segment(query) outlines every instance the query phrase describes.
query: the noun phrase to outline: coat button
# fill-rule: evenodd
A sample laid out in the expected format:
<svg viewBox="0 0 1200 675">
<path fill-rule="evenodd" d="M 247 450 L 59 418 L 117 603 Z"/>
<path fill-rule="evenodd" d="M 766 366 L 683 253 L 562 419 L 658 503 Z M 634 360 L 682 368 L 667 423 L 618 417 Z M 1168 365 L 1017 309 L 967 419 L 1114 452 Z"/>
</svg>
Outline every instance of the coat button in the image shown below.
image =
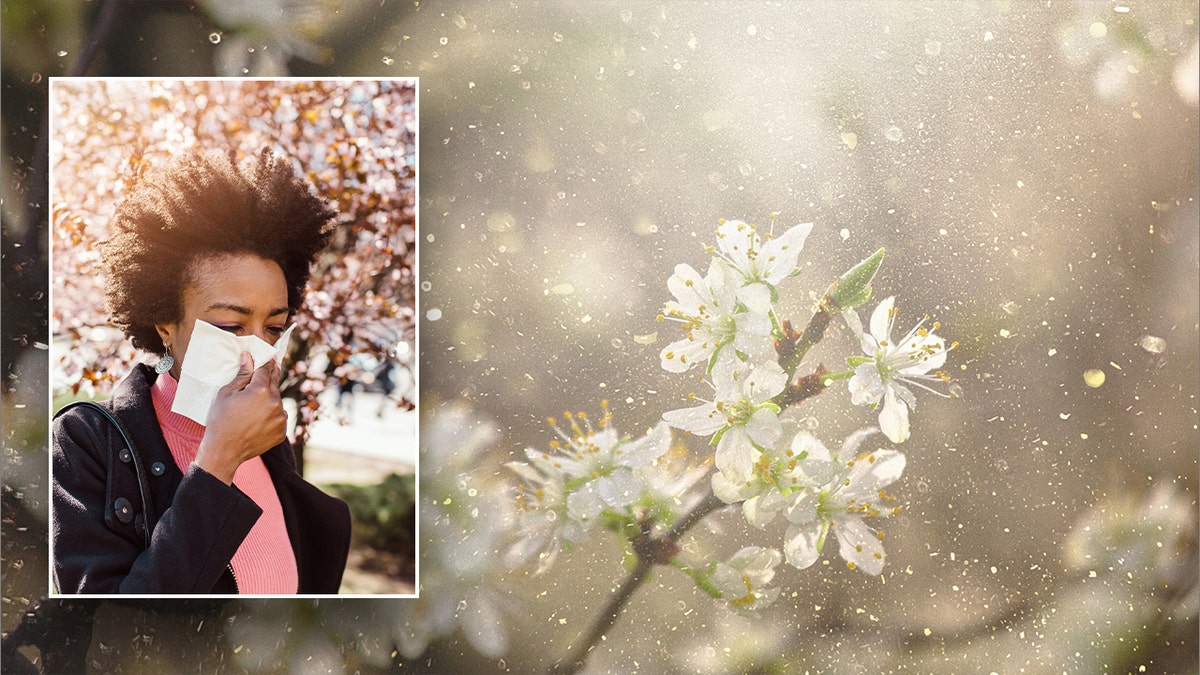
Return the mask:
<svg viewBox="0 0 1200 675">
<path fill-rule="evenodd" d="M 132 459 L 132 453 L 128 448 L 124 448 L 119 451 L 119 458 L 121 462 L 125 463 L 129 463 Z"/>
<path fill-rule="evenodd" d="M 134 516 L 131 503 L 127 498 L 122 497 L 115 500 L 114 505 L 114 509 L 117 519 L 121 522 L 127 524 L 131 522 Z"/>
<path fill-rule="evenodd" d="M 161 462 L 153 462 L 150 468 L 152 475 L 156 476 L 162 476 L 165 471 L 165 465 Z"/>
</svg>

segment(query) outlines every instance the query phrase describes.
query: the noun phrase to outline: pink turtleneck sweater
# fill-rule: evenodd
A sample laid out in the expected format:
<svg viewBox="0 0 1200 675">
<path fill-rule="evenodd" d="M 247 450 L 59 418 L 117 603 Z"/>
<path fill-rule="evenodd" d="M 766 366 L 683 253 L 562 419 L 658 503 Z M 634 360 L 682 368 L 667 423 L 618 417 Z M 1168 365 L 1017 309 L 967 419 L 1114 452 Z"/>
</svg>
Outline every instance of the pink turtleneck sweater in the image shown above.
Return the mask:
<svg viewBox="0 0 1200 675">
<path fill-rule="evenodd" d="M 288 535 L 278 495 L 261 457 L 255 457 L 241 465 L 235 473 L 233 484 L 255 502 L 264 511 L 233 556 L 231 562 L 240 594 L 295 594 L 298 589 L 298 574 L 294 553 Z M 154 408 L 164 436 L 176 464 L 185 473 L 195 458 L 206 427 L 171 411 L 178 384 L 168 372 L 159 376 L 151 389 Z"/>
</svg>

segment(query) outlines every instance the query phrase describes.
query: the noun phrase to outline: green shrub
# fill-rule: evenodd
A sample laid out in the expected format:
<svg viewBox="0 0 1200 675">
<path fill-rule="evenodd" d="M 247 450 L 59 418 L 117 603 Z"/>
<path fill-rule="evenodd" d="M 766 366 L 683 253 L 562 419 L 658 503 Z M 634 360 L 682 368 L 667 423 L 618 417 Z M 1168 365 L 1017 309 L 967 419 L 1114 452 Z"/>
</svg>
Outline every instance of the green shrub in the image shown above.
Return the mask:
<svg viewBox="0 0 1200 675">
<path fill-rule="evenodd" d="M 328 486 L 329 490 L 347 503 L 351 512 L 355 542 L 384 551 L 406 554 L 415 550 L 416 523 L 415 501 L 416 497 L 415 476 L 391 473 L 376 485 L 335 484 Z"/>
</svg>

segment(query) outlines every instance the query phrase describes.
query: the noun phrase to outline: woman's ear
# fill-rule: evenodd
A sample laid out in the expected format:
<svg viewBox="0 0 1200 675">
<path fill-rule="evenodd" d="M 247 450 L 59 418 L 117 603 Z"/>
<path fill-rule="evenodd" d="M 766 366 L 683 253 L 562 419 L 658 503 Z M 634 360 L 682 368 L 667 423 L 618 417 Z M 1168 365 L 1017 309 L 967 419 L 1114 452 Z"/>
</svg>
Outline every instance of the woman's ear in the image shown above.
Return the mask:
<svg viewBox="0 0 1200 675">
<path fill-rule="evenodd" d="M 165 350 L 169 352 L 174 343 L 177 332 L 177 328 L 178 324 L 174 323 L 170 324 L 156 324 L 155 328 L 163 343 Z"/>
</svg>

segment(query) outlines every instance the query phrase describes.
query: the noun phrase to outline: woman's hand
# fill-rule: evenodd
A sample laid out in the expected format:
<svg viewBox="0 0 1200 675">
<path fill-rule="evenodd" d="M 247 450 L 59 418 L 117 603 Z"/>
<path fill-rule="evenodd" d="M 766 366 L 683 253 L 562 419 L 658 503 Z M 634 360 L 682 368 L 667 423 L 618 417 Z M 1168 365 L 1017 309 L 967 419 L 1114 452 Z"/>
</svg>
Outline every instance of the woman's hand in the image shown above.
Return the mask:
<svg viewBox="0 0 1200 675">
<path fill-rule="evenodd" d="M 195 461 L 198 466 L 227 484 L 231 484 L 237 468 L 244 462 L 260 455 L 284 440 L 286 436 L 287 415 L 283 408 L 279 388 L 279 367 L 275 359 L 255 371 L 250 353 L 242 352 L 239 370 L 233 381 L 219 390 L 208 413 L 205 432 L 200 444 Z"/>
</svg>

